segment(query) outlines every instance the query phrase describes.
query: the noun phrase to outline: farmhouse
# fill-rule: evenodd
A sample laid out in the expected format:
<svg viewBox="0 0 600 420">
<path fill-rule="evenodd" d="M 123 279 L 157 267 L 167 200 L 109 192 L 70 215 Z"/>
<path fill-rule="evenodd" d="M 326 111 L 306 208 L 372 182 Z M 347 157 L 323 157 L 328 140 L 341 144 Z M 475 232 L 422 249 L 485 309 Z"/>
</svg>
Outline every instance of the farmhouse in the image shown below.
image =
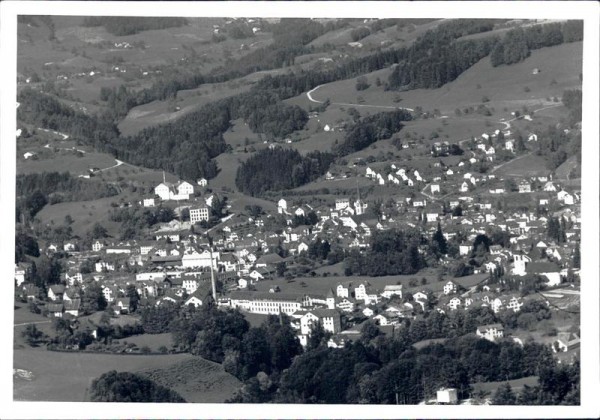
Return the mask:
<svg viewBox="0 0 600 420">
<path fill-rule="evenodd" d="M 185 181 L 178 181 L 175 185 L 169 182 L 163 181 L 162 183 L 155 187 L 154 193 L 159 196 L 163 201 L 174 200 L 188 200 L 190 195 L 194 194 L 194 189 L 193 185 Z"/>
</svg>

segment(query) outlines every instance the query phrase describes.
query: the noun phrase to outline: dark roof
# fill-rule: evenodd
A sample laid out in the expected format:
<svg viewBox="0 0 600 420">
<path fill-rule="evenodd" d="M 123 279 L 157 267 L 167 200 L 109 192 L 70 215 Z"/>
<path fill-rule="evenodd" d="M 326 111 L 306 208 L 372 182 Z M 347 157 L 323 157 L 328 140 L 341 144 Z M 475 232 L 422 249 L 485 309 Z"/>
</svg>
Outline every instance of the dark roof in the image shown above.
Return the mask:
<svg viewBox="0 0 600 420">
<path fill-rule="evenodd" d="M 331 317 L 339 317 L 340 315 L 338 311 L 334 309 L 316 309 L 308 311 L 309 312 L 316 316 L 320 318 Z"/>
</svg>

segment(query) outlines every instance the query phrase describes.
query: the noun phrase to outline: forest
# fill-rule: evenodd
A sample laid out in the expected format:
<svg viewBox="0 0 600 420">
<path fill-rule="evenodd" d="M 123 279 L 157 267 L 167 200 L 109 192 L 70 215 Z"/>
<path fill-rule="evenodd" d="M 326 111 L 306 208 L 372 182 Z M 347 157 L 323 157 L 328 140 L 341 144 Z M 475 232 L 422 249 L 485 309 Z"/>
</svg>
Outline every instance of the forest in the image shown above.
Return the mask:
<svg viewBox="0 0 600 420">
<path fill-rule="evenodd" d="M 235 182 L 239 190 L 253 196 L 260 195 L 268 191 L 276 191 L 294 188 L 312 181 L 325 174 L 333 160 L 333 154 L 314 151 L 303 157 L 298 151 L 291 149 L 284 149 L 280 147 L 272 149 L 265 149 L 260 151 L 243 163 L 238 169 Z"/>
</svg>

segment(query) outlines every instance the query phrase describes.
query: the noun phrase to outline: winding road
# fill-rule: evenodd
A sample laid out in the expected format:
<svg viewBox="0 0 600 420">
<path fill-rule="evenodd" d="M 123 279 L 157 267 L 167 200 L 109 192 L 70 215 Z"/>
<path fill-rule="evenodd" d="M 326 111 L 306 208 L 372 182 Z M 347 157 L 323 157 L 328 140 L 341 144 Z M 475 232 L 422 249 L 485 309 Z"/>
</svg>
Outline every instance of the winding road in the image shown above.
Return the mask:
<svg viewBox="0 0 600 420">
<path fill-rule="evenodd" d="M 344 106 L 363 107 L 367 107 L 385 109 L 401 109 L 406 110 L 412 112 L 415 110 L 413 109 L 404 107 L 388 106 L 380 105 L 360 104 L 348 103 L 330 102 L 331 104 L 336 105 Z M 310 102 L 321 104 L 325 102 L 317 100 L 312 97 L 312 93 L 313 93 L 323 85 L 320 85 L 305 93 Z"/>
</svg>

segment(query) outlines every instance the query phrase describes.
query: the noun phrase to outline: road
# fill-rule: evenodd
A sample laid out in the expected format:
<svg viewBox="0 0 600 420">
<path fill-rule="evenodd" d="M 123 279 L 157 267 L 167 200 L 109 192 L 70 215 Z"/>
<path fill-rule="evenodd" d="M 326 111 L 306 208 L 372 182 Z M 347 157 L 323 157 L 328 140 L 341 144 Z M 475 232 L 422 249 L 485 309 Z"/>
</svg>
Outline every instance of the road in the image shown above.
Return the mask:
<svg viewBox="0 0 600 420">
<path fill-rule="evenodd" d="M 331 104 L 343 106 L 362 107 L 367 107 L 385 109 L 401 109 L 406 110 L 412 112 L 415 110 L 414 109 L 403 107 L 389 106 L 379 105 L 361 104 L 347 103 L 331 102 Z M 321 104 L 325 101 L 320 101 L 313 98 L 311 94 L 323 85 L 319 85 L 306 93 L 307 97 L 311 102 Z"/>
<path fill-rule="evenodd" d="M 14 327 L 25 326 L 25 325 L 34 324 L 42 324 L 51 323 L 50 319 L 45 321 L 40 321 L 28 322 L 16 324 L 14 324 Z"/>
<path fill-rule="evenodd" d="M 105 168 L 97 170 L 96 172 L 100 172 L 108 170 L 115 168 L 124 164 L 125 163 L 117 159 L 115 159 L 116 163 L 115 165 Z"/>
</svg>

